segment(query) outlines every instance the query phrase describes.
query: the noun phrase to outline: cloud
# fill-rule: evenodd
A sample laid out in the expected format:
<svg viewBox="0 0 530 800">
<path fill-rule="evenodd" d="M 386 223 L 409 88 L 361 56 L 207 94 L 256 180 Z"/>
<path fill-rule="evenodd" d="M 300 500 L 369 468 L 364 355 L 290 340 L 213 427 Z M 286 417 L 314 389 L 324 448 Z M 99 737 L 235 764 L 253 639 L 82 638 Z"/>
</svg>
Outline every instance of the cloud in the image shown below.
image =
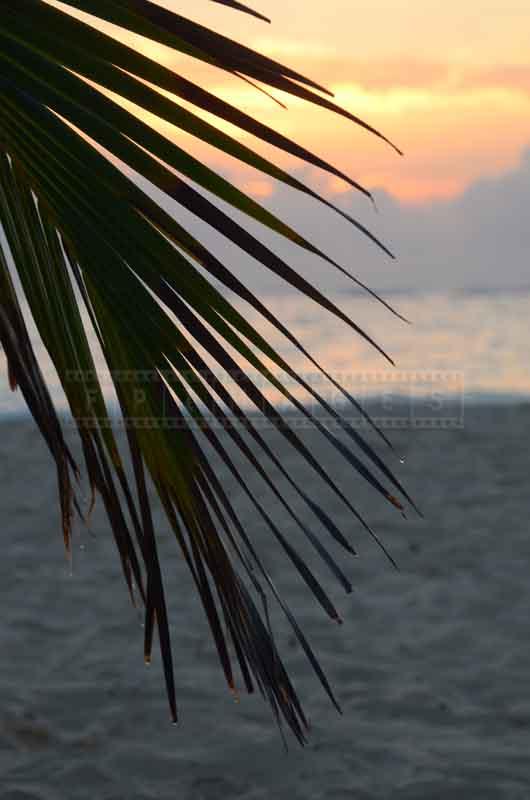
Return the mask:
<svg viewBox="0 0 530 800">
<path fill-rule="evenodd" d="M 378 65 L 369 61 L 346 62 L 341 69 L 338 58 L 332 70 L 329 56 L 320 57 L 331 70 L 307 69 L 301 64 L 302 71 L 316 76 L 335 90 L 337 103 L 379 129 L 407 153 L 407 159 L 399 159 L 392 150 L 348 120 L 293 97 L 287 98 L 274 91 L 288 105 L 288 113 L 251 86 L 218 72 L 204 81 L 215 94 L 335 164 L 364 184 L 377 185 L 408 203 L 456 196 L 480 177 L 497 175 L 516 165 L 522 149 L 530 139 L 530 93 L 524 89 L 525 71 L 514 67 L 492 70 L 409 60 L 389 60 Z M 245 167 L 166 122 L 157 122 L 155 118 L 134 108 L 144 118 L 201 160 L 225 172 L 240 186 L 257 177 L 245 174 Z M 260 153 L 273 159 L 278 166 L 290 170 L 301 167 L 296 158 L 256 141 L 251 135 L 236 130 L 229 124 L 184 103 L 192 111 L 252 148 L 257 144 Z M 259 196 L 264 196 L 261 183 Z"/>
<path fill-rule="evenodd" d="M 390 244 L 399 256 L 399 262 L 392 264 L 366 242 L 356 242 L 346 229 L 340 235 L 334 222 L 332 231 L 317 222 L 317 208 L 299 220 L 305 230 L 315 231 L 320 228 L 322 246 L 328 241 L 333 243 L 333 251 L 342 261 L 347 260 L 350 252 L 359 265 L 358 271 L 364 279 L 379 287 L 401 288 L 471 288 L 515 287 L 529 284 L 530 226 L 527 221 L 530 204 L 530 148 L 525 151 L 518 168 L 495 179 L 483 179 L 476 182 L 457 198 L 447 201 L 439 201 L 419 207 L 404 206 L 383 192 L 376 193 L 380 212 L 375 218 L 350 191 L 340 198 L 342 208 L 353 214 L 358 214 L 363 222 L 380 234 L 381 238 Z"/>
<path fill-rule="evenodd" d="M 427 88 L 446 83 L 451 73 L 451 65 L 444 61 L 432 61 L 404 56 L 388 58 L 352 58 L 337 52 L 336 48 L 323 46 L 319 43 L 280 40 L 273 42 L 257 40 L 257 49 L 292 67 L 308 77 L 325 86 L 347 82 L 354 83 L 360 87 L 372 90 L 381 90 L 406 87 L 413 88 Z"/>
<path fill-rule="evenodd" d="M 459 79 L 459 83 L 463 88 L 476 87 L 500 88 L 509 89 L 516 91 L 520 91 L 526 94 L 530 94 L 530 65 L 522 64 L 496 64 L 495 66 L 470 69 L 464 72 Z"/>
<path fill-rule="evenodd" d="M 525 151 L 518 168 L 497 178 L 477 181 L 456 199 L 415 206 L 404 205 L 383 191 L 374 191 L 380 213 L 374 213 L 369 202 L 351 190 L 333 198 L 341 208 L 364 224 L 399 256 L 394 262 L 337 214 L 316 202 L 280 185 L 262 201 L 264 205 L 366 283 L 375 288 L 389 290 L 412 289 L 429 290 L 514 288 L 529 285 L 530 226 L 528 222 L 528 209 L 530 205 L 530 148 Z M 236 213 L 231 215 L 241 221 L 299 272 L 326 291 L 349 291 L 354 287 L 339 272 L 318 258 L 305 253 Z M 286 286 L 219 236 L 187 217 L 196 234 L 209 246 L 214 247 L 225 263 L 253 288 L 276 294 Z"/>
</svg>

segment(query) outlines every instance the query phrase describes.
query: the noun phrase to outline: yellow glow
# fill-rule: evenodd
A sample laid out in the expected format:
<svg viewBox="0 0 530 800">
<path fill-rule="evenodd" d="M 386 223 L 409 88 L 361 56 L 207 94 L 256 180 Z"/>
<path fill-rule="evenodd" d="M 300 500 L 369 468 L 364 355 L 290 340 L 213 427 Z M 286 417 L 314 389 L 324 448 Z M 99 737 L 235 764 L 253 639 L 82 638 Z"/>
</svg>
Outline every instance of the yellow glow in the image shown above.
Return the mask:
<svg viewBox="0 0 530 800">
<path fill-rule="evenodd" d="M 345 119 L 272 89 L 272 93 L 288 106 L 287 112 L 241 81 L 193 59 L 173 53 L 169 49 L 106 24 L 100 26 L 153 59 L 172 68 L 331 162 L 366 186 L 385 189 L 403 201 L 416 203 L 454 196 L 482 177 L 494 176 L 517 165 L 521 153 L 530 143 L 530 51 L 528 47 L 530 4 L 515 0 L 471 0 L 423 1 L 420 8 L 406 0 L 372 0 L 359 6 L 349 0 L 305 1 L 302 14 L 284 0 L 268 0 L 261 8 L 274 20 L 271 27 L 212 3 L 197 4 L 195 0 L 156 0 L 163 5 L 251 46 L 334 90 L 336 102 L 386 134 L 407 153 L 402 160 L 383 143 Z M 272 192 L 268 179 L 133 105 L 120 101 L 155 127 L 259 198 Z M 288 170 L 304 170 L 315 187 L 330 195 L 347 191 L 347 184 L 304 166 L 300 161 L 183 102 L 183 106 Z"/>
<path fill-rule="evenodd" d="M 404 114 L 418 111 L 425 113 L 444 110 L 477 109 L 493 105 L 499 110 L 510 109 L 517 105 L 527 107 L 530 111 L 530 98 L 520 91 L 502 88 L 485 88 L 457 91 L 448 89 L 439 91 L 411 88 L 401 88 L 384 92 L 367 91 L 356 85 L 347 84 L 332 87 L 338 104 L 347 109 L 355 109 L 358 114 Z"/>
</svg>

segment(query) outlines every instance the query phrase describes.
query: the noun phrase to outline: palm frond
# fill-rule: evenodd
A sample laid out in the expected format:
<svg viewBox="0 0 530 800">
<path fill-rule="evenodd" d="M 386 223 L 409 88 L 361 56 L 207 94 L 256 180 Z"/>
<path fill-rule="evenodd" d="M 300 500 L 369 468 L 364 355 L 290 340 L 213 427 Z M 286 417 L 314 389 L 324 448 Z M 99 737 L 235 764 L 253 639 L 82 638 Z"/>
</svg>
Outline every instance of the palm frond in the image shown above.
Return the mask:
<svg viewBox="0 0 530 800">
<path fill-rule="evenodd" d="M 229 39 L 146 0 L 65 0 L 61 7 L 39 0 L 0 4 L 0 221 L 5 240 L 0 249 L 0 335 L 12 388 L 19 387 L 56 463 L 65 543 L 68 549 L 73 516 L 85 514 L 76 493 L 79 470 L 66 444 L 58 416 L 33 351 L 12 273 L 15 269 L 36 327 L 55 367 L 79 433 L 86 469 L 94 496 L 102 497 L 132 599 L 135 584 L 145 606 L 144 658 L 150 660 L 155 627 L 158 632 L 172 719 L 177 715 L 168 617 L 147 483 L 152 482 L 193 577 L 209 623 L 228 685 L 235 691 L 236 682 L 228 641 L 232 644 L 247 691 L 257 685 L 279 721 L 286 721 L 300 742 L 305 741 L 306 718 L 276 648 L 269 623 L 267 591 L 278 600 L 326 692 L 339 708 L 325 675 L 290 610 L 279 595 L 207 455 L 201 435 L 216 452 L 325 611 L 336 622 L 341 617 L 325 590 L 249 487 L 215 427 L 226 428 L 232 444 L 312 544 L 346 592 L 351 583 L 322 542 L 273 481 L 263 461 L 277 468 L 316 522 L 350 554 L 355 547 L 280 462 L 250 416 L 216 375 L 212 363 L 231 373 L 237 387 L 306 462 L 371 536 L 376 535 L 278 410 L 230 353 L 235 352 L 319 430 L 350 467 L 365 479 L 384 500 L 400 510 L 411 498 L 371 445 L 295 371 L 206 276 L 215 279 L 253 307 L 319 369 L 366 418 L 365 412 L 274 315 L 214 254 L 115 165 L 125 164 L 287 283 L 329 311 L 384 354 L 376 343 L 321 292 L 201 192 L 208 192 L 358 282 L 348 270 L 239 189 L 124 108 L 121 101 L 132 103 L 270 176 L 332 207 L 331 203 L 285 171 L 181 105 L 181 100 L 338 177 L 369 197 L 369 191 L 318 156 L 97 28 L 98 21 L 109 22 L 260 85 L 277 89 L 340 114 L 387 142 L 377 130 L 321 95 L 327 91 L 300 74 Z M 125 424 L 133 477 L 129 479 L 115 438 L 82 314 L 87 313 L 111 375 Z M 266 365 L 267 361 L 310 393 L 347 433 L 349 446 L 328 430 Z M 334 209 L 390 255 L 388 249 L 357 221 Z M 213 1 L 267 19 L 236 1 Z M 137 392 L 144 397 L 142 420 L 135 420 Z M 252 448 L 229 419 L 229 413 L 250 436 Z"/>
</svg>

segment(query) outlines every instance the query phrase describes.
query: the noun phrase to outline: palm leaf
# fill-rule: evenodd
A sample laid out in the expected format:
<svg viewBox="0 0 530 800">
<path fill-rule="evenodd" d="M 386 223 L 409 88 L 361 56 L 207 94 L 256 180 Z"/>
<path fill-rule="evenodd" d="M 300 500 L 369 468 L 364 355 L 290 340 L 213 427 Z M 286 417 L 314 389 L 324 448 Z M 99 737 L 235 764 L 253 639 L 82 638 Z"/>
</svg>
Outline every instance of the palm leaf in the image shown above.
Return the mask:
<svg viewBox="0 0 530 800">
<path fill-rule="evenodd" d="M 334 315 L 384 354 L 374 340 L 281 258 L 203 194 L 204 190 L 353 279 L 348 270 L 243 192 L 124 108 L 123 101 L 135 104 L 247 164 L 333 208 L 332 204 L 283 170 L 181 105 L 182 100 L 334 175 L 370 197 L 366 189 L 321 158 L 97 28 L 98 21 L 110 22 L 264 87 L 276 88 L 342 115 L 387 142 L 381 133 L 321 95 L 327 91 L 306 77 L 223 36 L 145 0 L 65 0 L 66 11 L 39 0 L 3 3 L 0 21 L 0 217 L 0 340 L 6 356 L 11 387 L 20 389 L 56 463 L 65 544 L 68 550 L 73 516 L 87 513 L 76 496 L 79 470 L 66 443 L 59 418 L 35 356 L 21 308 L 20 285 L 41 338 L 53 362 L 78 429 L 93 496 L 102 499 L 112 529 L 129 592 L 135 602 L 135 585 L 145 608 L 144 657 L 150 661 L 155 628 L 158 635 L 172 719 L 177 715 L 169 626 L 147 481 L 153 483 L 202 601 L 228 685 L 236 690 L 231 644 L 247 691 L 257 686 L 269 702 L 280 726 L 284 720 L 302 743 L 308 723 L 275 645 L 269 621 L 267 591 L 279 602 L 324 689 L 339 708 L 324 673 L 288 607 L 282 601 L 204 448 L 205 440 L 223 462 L 326 613 L 337 622 L 341 619 L 328 594 L 256 497 L 215 428 L 226 428 L 232 444 L 306 537 L 347 592 L 351 582 L 311 526 L 316 522 L 349 553 L 355 553 L 353 544 L 283 466 L 250 416 L 215 375 L 214 365 L 232 373 L 237 387 L 283 436 L 373 538 L 376 534 L 231 352 L 253 369 L 314 425 L 345 460 L 386 501 L 400 510 L 411 498 L 372 446 L 295 371 L 206 276 L 210 276 L 248 303 L 305 355 L 368 418 L 355 399 L 326 372 L 264 303 L 203 244 L 116 166 L 117 162 L 129 167 L 276 275 Z M 90 345 L 84 314 L 88 316 L 112 378 L 127 431 L 128 455 L 134 474 L 129 478 L 113 431 Z M 328 430 L 266 365 L 267 361 L 304 387 L 347 432 L 349 446 Z M 263 460 L 276 468 L 310 513 L 302 519 L 270 476 Z M 336 210 L 384 251 L 389 252 L 361 223 Z M 233 0 L 214 1 L 265 20 L 262 15 Z M 137 392 L 145 398 L 141 420 L 134 419 Z M 241 436 L 234 419 L 251 439 Z"/>
</svg>

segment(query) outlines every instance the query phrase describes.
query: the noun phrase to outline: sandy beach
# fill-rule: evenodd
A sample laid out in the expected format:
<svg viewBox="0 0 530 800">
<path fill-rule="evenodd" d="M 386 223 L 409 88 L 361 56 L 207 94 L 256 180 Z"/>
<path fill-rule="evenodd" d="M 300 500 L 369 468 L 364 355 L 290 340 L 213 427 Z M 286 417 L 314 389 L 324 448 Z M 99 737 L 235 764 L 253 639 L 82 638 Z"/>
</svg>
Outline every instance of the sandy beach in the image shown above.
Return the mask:
<svg viewBox="0 0 530 800">
<path fill-rule="evenodd" d="M 177 726 L 170 725 L 159 658 L 148 668 L 143 664 L 141 617 L 130 605 L 109 528 L 98 505 L 90 532 L 78 525 L 74 537 L 72 572 L 64 556 L 53 465 L 31 421 L 19 419 L 0 423 L 0 501 L 4 554 L 0 562 L 2 609 L 0 628 L 0 777 L 2 800 L 213 800 L 219 798 L 317 800 L 527 800 L 530 794 L 530 604 L 529 468 L 530 404 L 466 407 L 464 429 L 394 431 L 391 436 L 405 463 L 390 459 L 426 516 L 405 520 L 382 504 L 362 479 L 350 475 L 316 433 L 304 430 L 303 437 L 368 518 L 401 567 L 397 572 L 274 433 L 267 434 L 289 469 L 314 493 L 359 549 L 359 557 L 339 556 L 356 589 L 346 596 L 303 543 L 301 534 L 278 512 L 275 516 L 325 583 L 345 620 L 341 627 L 328 620 L 222 467 L 218 467 L 264 560 L 315 649 L 345 713 L 339 717 L 316 680 L 279 611 L 272 616 L 278 642 L 312 725 L 310 743 L 303 751 L 289 735 L 286 755 L 268 707 L 257 693 L 236 703 L 226 688 L 205 621 L 177 547 L 160 512 L 156 517 L 170 603 L 180 720 Z M 268 496 L 256 482 L 256 491 L 265 502 Z"/>
</svg>

